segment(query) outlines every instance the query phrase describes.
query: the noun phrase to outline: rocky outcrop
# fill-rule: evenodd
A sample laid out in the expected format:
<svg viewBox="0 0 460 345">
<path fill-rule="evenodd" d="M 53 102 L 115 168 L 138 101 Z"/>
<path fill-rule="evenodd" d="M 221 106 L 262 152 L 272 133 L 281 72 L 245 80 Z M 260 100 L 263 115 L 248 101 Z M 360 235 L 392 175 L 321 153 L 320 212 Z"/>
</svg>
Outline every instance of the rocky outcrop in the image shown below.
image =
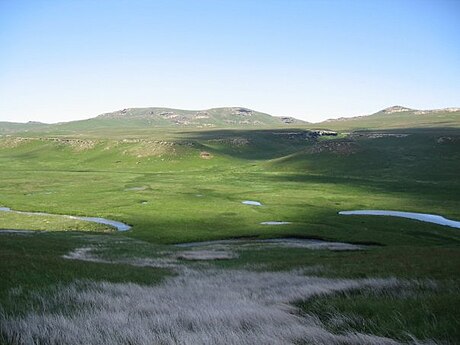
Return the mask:
<svg viewBox="0 0 460 345">
<path fill-rule="evenodd" d="M 249 139 L 241 137 L 236 137 L 232 138 L 228 138 L 216 139 L 212 139 L 207 142 L 211 143 L 215 143 L 227 145 L 236 147 L 240 147 L 248 145 L 250 143 Z"/>
<path fill-rule="evenodd" d="M 315 130 L 311 132 L 314 134 L 312 135 L 319 136 L 337 136 L 338 134 L 338 133 L 334 131 L 324 130 Z"/>
<path fill-rule="evenodd" d="M 413 109 L 408 108 L 396 105 L 396 106 L 389 107 L 385 109 L 384 108 L 381 112 L 388 114 L 404 112 L 411 111 L 413 111 Z"/>
<path fill-rule="evenodd" d="M 83 151 L 91 149 L 95 147 L 98 142 L 97 140 L 83 139 L 66 138 L 52 137 L 40 137 L 36 138 L 20 137 L 8 137 L 3 138 L 0 142 L 0 147 L 7 147 L 11 148 L 19 146 L 22 144 L 31 142 L 36 141 L 47 142 L 51 142 L 59 144 L 59 145 L 71 147 L 74 151 Z"/>
<path fill-rule="evenodd" d="M 414 112 L 414 114 L 419 115 L 429 114 L 436 113 L 445 113 L 460 112 L 460 108 L 454 108 L 454 107 L 452 108 L 435 109 L 431 110 L 418 110 Z"/>
<path fill-rule="evenodd" d="M 307 153 L 312 154 L 327 153 L 331 153 L 341 155 L 350 155 L 355 153 L 359 151 L 359 145 L 355 142 L 351 140 L 328 140 L 326 141 L 322 141 L 318 142 L 307 150 Z"/>
</svg>

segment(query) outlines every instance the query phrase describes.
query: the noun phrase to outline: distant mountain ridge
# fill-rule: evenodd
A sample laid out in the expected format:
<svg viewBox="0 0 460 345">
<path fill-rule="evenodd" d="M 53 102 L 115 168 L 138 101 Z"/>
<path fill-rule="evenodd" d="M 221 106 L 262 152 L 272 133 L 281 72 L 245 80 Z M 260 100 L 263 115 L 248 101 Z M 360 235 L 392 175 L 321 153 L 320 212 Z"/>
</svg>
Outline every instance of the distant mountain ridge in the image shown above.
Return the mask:
<svg viewBox="0 0 460 345">
<path fill-rule="evenodd" d="M 325 120 L 324 122 L 344 121 L 348 120 L 357 119 L 370 116 L 386 114 L 405 113 L 411 113 L 414 115 L 420 115 L 438 113 L 447 113 L 460 112 L 460 107 L 452 107 L 436 109 L 423 110 L 413 109 L 397 105 L 396 105 L 381 110 L 377 112 L 372 114 L 352 116 L 353 117 L 345 117 L 333 118 Z"/>
<path fill-rule="evenodd" d="M 76 133 L 116 130 L 120 131 L 124 129 L 133 131 L 151 128 L 239 128 L 248 128 L 287 127 L 295 125 L 305 125 L 309 123 L 289 116 L 278 117 L 243 107 L 231 107 L 213 108 L 205 110 L 188 110 L 154 107 L 146 108 L 128 108 L 98 115 L 89 119 L 49 124 L 34 122 L 23 123 L 5 122 L 0 122 L 0 134 L 9 134 L 23 132 L 37 132 Z"/>
<path fill-rule="evenodd" d="M 151 108 L 129 108 L 99 115 L 95 119 L 132 120 L 144 121 L 150 125 L 165 126 L 169 125 L 178 126 L 216 127 L 251 126 L 279 125 L 288 124 L 302 124 L 307 122 L 291 117 L 278 117 L 243 107 L 231 107 L 213 108 L 205 110 L 188 110 L 165 108 L 149 107 Z"/>
<path fill-rule="evenodd" d="M 205 110 L 187 110 L 159 107 L 137 108 L 128 108 L 102 114 L 89 119 L 49 124 L 31 121 L 27 123 L 0 122 L 0 135 L 5 135 L 24 132 L 35 133 L 74 134 L 91 133 L 96 134 L 101 131 L 116 131 L 122 135 L 125 131 L 136 132 L 152 128 L 165 128 L 230 129 L 287 128 L 298 127 L 317 128 L 337 130 L 372 129 L 444 126 L 442 127 L 460 127 L 460 108 L 455 107 L 429 110 L 418 110 L 396 105 L 381 110 L 373 114 L 360 116 L 331 119 L 314 124 L 287 116 L 274 116 L 243 107 L 231 107 L 213 108 Z"/>
</svg>

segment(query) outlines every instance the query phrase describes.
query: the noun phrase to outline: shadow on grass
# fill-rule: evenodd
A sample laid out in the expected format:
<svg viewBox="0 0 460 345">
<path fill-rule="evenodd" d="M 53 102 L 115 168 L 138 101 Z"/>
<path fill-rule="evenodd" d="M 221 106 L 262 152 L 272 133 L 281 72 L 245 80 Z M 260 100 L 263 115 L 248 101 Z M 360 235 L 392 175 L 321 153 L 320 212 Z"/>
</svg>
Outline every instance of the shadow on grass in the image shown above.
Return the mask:
<svg viewBox="0 0 460 345">
<path fill-rule="evenodd" d="M 268 174 L 263 177 L 274 182 L 289 182 L 303 184 L 332 184 L 348 186 L 353 188 L 366 190 L 368 194 L 377 193 L 399 193 L 411 195 L 418 197 L 425 198 L 428 200 L 432 199 L 449 200 L 460 202 L 460 185 L 459 181 L 445 181 L 433 182 L 415 181 L 411 179 L 397 180 L 398 179 L 372 178 L 348 176 L 344 175 L 340 176 L 336 175 L 331 176 L 327 175 L 313 174 L 284 173 Z"/>
<path fill-rule="evenodd" d="M 276 158 L 291 154 L 307 147 L 317 140 L 316 136 L 310 131 L 305 129 L 281 129 L 245 130 L 212 130 L 196 132 L 182 132 L 181 135 L 187 140 L 191 140 L 198 141 L 202 147 L 211 151 L 230 156 L 250 160 L 263 160 Z"/>
<path fill-rule="evenodd" d="M 146 216 L 133 218 L 131 222 L 135 225 L 132 231 L 126 234 L 127 236 L 154 243 L 169 244 L 243 238 L 251 239 L 282 238 L 295 238 L 316 239 L 366 245 L 389 246 L 411 245 L 416 246 L 437 246 L 458 247 L 460 243 L 460 233 L 457 229 L 413 220 L 391 217 L 363 216 L 346 216 L 338 215 L 335 209 L 324 209 L 323 211 L 307 212 L 298 211 L 282 219 L 293 223 L 279 226 L 260 225 L 258 220 L 247 217 L 241 218 L 234 214 L 230 216 L 211 215 L 204 217 L 178 219 L 162 217 L 151 217 Z"/>
</svg>

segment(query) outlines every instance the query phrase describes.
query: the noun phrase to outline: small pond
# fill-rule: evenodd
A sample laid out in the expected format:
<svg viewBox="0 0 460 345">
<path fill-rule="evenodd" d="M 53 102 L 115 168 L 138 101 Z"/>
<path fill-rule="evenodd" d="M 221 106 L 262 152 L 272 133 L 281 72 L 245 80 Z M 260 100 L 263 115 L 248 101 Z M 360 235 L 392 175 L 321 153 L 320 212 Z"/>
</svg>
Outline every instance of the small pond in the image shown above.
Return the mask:
<svg viewBox="0 0 460 345">
<path fill-rule="evenodd" d="M 246 200 L 241 202 L 243 203 L 241 204 L 256 206 L 262 206 L 262 203 L 258 202 L 259 201 Z"/>
</svg>

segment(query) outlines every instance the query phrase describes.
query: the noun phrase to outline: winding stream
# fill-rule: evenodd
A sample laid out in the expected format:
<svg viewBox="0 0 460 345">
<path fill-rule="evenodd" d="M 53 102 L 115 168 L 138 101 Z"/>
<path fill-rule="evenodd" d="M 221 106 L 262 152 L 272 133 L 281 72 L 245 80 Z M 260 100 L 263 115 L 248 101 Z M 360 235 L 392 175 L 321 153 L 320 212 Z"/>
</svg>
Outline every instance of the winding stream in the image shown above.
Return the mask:
<svg viewBox="0 0 460 345">
<path fill-rule="evenodd" d="M 69 215 L 59 215 L 40 212 L 32 212 L 16 211 L 11 209 L 7 207 L 0 207 L 0 212 L 10 212 L 20 214 L 32 215 L 53 216 L 60 216 L 68 218 L 73 219 L 92 222 L 101 224 L 108 225 L 115 228 L 119 231 L 125 231 L 130 230 L 131 226 L 121 222 L 104 218 L 98 217 L 71 216 Z"/>
<path fill-rule="evenodd" d="M 341 215 L 362 215 L 385 216 L 389 216 L 398 217 L 416 220 L 460 229 L 460 221 L 456 221 L 445 218 L 439 215 L 409 212 L 382 210 L 356 210 L 352 211 L 343 211 L 337 212 Z M 70 216 L 71 215 L 57 215 L 63 217 L 107 225 L 115 228 L 119 231 L 126 231 L 132 228 L 130 226 L 121 222 L 109 219 L 98 217 Z M 52 214 L 40 212 L 26 212 L 13 210 L 7 207 L 0 207 L 0 212 L 10 212 L 20 214 L 51 216 L 55 216 L 57 214 Z M 279 222 L 272 221 L 268 222 L 263 222 L 260 224 L 269 225 L 279 225 L 290 224 L 290 222 Z M 251 203 L 250 205 L 256 205 Z"/>
<path fill-rule="evenodd" d="M 404 212 L 399 211 L 379 210 L 356 210 L 354 211 L 342 211 L 338 213 L 341 215 L 364 215 L 385 216 L 389 216 L 406 218 L 440 225 L 447 226 L 455 228 L 460 228 L 460 221 L 456 221 L 445 218 L 439 215 L 427 214 L 422 213 Z"/>
</svg>

